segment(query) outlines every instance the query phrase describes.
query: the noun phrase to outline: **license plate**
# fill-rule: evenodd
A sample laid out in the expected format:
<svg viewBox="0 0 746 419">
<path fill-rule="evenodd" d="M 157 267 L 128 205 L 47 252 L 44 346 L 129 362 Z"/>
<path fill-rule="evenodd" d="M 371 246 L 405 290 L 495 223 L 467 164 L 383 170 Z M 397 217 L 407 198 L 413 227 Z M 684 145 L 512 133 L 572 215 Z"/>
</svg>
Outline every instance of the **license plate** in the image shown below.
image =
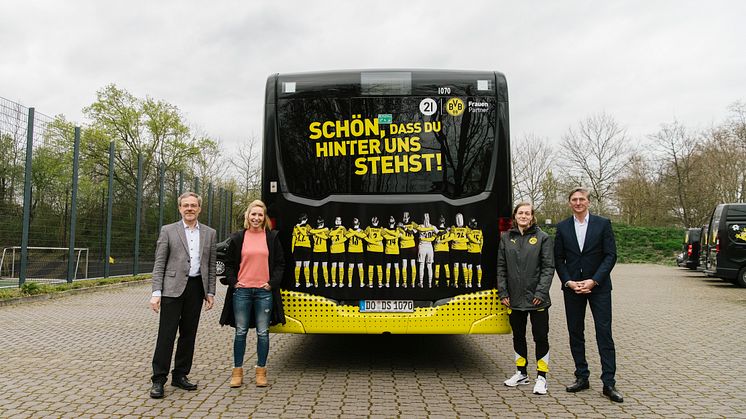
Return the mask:
<svg viewBox="0 0 746 419">
<path fill-rule="evenodd" d="M 360 312 L 371 313 L 406 313 L 413 312 L 413 300 L 360 300 Z"/>
</svg>

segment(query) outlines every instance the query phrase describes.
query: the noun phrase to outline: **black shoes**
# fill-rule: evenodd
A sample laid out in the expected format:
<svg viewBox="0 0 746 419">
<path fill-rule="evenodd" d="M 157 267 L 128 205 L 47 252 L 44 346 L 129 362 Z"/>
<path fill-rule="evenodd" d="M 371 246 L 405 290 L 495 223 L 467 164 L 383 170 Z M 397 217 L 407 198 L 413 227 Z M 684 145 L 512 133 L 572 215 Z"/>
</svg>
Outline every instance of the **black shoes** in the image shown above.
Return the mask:
<svg viewBox="0 0 746 419">
<path fill-rule="evenodd" d="M 576 378 L 576 381 L 572 384 L 566 387 L 567 392 L 575 393 L 580 391 L 585 390 L 590 388 L 589 382 L 587 378 Z M 613 386 L 608 386 L 604 385 L 602 393 L 612 401 L 614 402 L 621 403 L 623 402 L 623 397 L 621 393 Z"/>
<path fill-rule="evenodd" d="M 569 392 L 573 393 L 588 389 L 590 388 L 589 382 L 587 378 L 576 378 L 576 381 L 572 384 L 566 387 L 566 391 Z"/>
<path fill-rule="evenodd" d="M 172 386 L 178 387 L 185 390 L 192 391 L 197 389 L 197 385 L 192 383 L 188 381 L 187 377 L 183 376 L 181 377 L 173 377 L 171 383 Z"/>
<path fill-rule="evenodd" d="M 604 395 L 614 402 L 621 403 L 623 402 L 623 398 L 622 394 L 619 391 L 618 392 L 614 386 L 604 386 L 603 389 L 603 395 Z"/>
<path fill-rule="evenodd" d="M 159 383 L 153 382 L 152 385 L 150 392 L 150 397 L 155 399 L 159 399 L 164 397 L 164 385 L 163 383 Z"/>
</svg>

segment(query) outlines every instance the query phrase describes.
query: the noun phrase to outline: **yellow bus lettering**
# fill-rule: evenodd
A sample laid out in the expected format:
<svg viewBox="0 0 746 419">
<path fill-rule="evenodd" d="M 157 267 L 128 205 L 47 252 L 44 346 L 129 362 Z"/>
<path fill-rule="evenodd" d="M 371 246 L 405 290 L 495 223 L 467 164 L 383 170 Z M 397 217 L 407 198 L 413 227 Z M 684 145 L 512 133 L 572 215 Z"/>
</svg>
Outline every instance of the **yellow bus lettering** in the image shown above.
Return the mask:
<svg viewBox="0 0 746 419">
<path fill-rule="evenodd" d="M 321 124 L 320 122 L 312 122 L 309 126 L 309 130 L 311 131 L 311 135 L 309 135 L 310 140 L 311 139 L 318 139 L 321 137 L 322 133 L 320 129 L 318 128 L 322 125 Z"/>
</svg>

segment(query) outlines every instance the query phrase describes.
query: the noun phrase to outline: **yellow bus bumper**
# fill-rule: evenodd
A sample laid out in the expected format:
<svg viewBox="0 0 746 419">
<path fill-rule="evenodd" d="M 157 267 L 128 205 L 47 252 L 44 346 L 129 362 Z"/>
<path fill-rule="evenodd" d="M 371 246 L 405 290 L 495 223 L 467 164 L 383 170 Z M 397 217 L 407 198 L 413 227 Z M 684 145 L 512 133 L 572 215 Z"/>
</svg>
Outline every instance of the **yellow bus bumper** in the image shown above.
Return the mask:
<svg viewBox="0 0 746 419">
<path fill-rule="evenodd" d="M 342 306 L 324 297 L 283 290 L 282 295 L 286 320 L 285 324 L 271 327 L 271 332 L 279 333 L 334 334 L 505 334 L 511 333 L 507 310 L 499 301 L 496 290 L 487 290 L 456 296 L 446 303 L 435 307 L 415 308 L 413 313 L 361 313 L 359 306 Z"/>
</svg>

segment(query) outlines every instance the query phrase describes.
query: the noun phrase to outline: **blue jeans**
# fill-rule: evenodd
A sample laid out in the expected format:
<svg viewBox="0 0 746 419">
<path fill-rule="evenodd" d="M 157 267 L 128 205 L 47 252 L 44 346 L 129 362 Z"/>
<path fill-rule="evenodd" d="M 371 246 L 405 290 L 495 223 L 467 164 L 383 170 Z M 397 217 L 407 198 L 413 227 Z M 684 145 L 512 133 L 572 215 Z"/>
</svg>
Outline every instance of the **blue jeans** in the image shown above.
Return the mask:
<svg viewBox="0 0 746 419">
<path fill-rule="evenodd" d="M 238 288 L 234 290 L 233 299 L 234 314 L 236 323 L 234 342 L 234 367 L 242 367 L 243 363 L 246 346 L 246 339 L 249 326 L 249 320 L 252 313 L 256 323 L 257 337 L 257 366 L 262 367 L 266 366 L 269 349 L 269 327 L 271 315 L 272 303 L 272 292 L 261 288 Z"/>
</svg>

